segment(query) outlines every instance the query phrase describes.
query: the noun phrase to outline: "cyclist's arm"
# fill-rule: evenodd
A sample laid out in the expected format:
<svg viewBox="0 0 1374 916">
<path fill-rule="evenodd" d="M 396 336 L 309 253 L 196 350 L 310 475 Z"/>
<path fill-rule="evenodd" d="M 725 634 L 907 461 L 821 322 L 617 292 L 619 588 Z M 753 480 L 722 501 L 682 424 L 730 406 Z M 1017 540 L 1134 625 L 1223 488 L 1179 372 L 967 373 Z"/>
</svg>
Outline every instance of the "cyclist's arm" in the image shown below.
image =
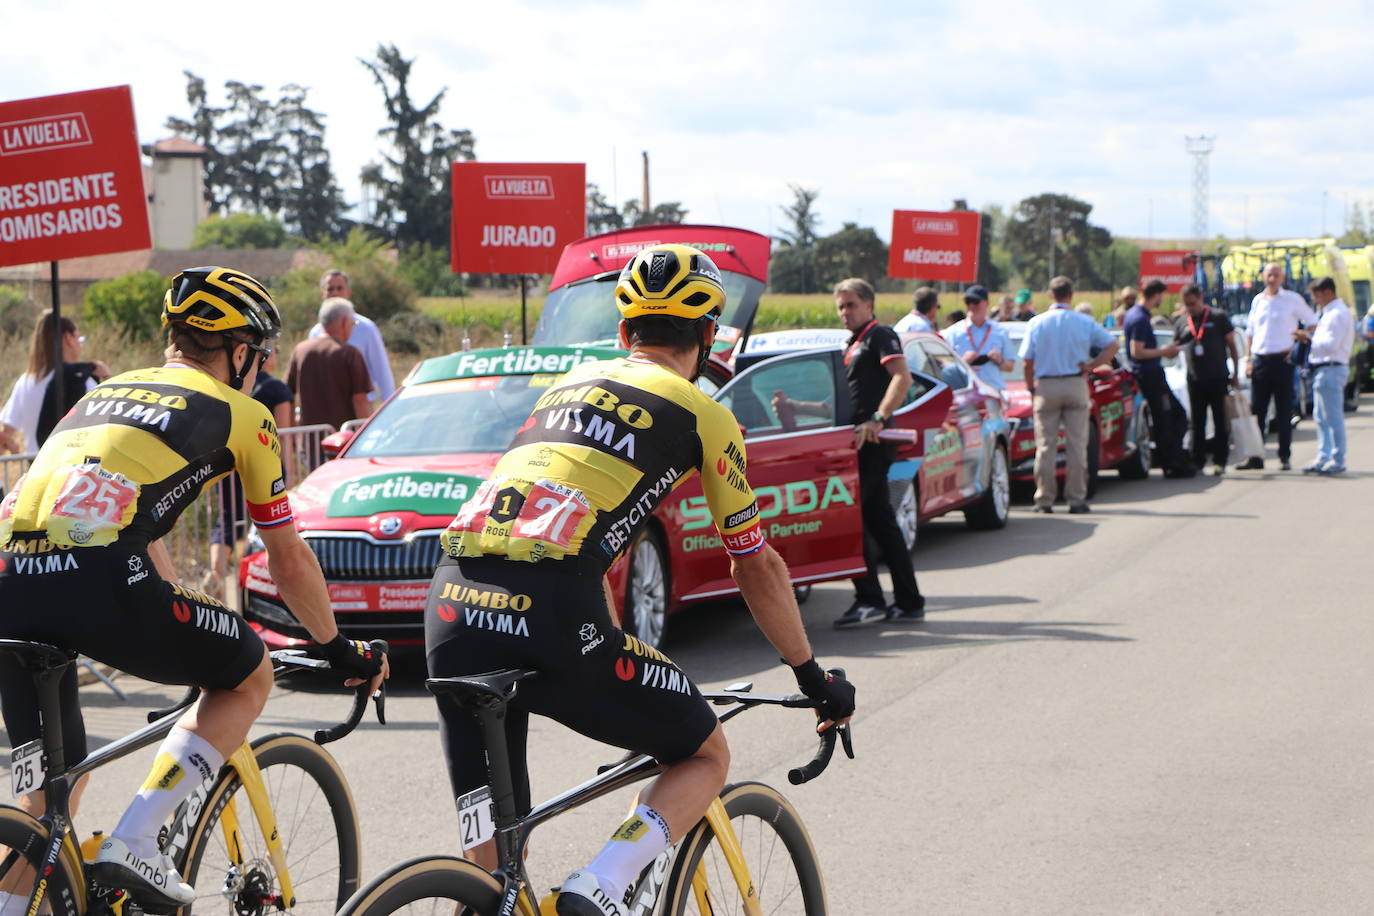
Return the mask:
<svg viewBox="0 0 1374 916">
<path fill-rule="evenodd" d="M 175 582 L 179 580 L 180 576 L 171 558 L 170 553 L 162 539 L 149 544 L 148 551 L 149 555 L 159 576 L 166 581 Z"/>
<path fill-rule="evenodd" d="M 603 576 L 602 582 L 605 598 L 609 611 L 612 622 L 615 626 L 620 627 L 622 617 L 621 608 L 616 604 L 608 576 Z"/>
<path fill-rule="evenodd" d="M 314 641 L 323 644 L 333 639 L 338 633 L 324 578 L 315 555 L 300 537 L 293 525 L 284 525 L 276 528 L 259 528 L 258 532 L 267 551 L 269 571 L 285 603 L 305 627 Z"/>
<path fill-rule="evenodd" d="M 731 572 L 760 630 L 789 665 L 801 665 L 811 658 L 813 653 L 803 625 L 786 565 L 778 553 L 768 544 L 751 555 L 731 558 Z"/>
</svg>

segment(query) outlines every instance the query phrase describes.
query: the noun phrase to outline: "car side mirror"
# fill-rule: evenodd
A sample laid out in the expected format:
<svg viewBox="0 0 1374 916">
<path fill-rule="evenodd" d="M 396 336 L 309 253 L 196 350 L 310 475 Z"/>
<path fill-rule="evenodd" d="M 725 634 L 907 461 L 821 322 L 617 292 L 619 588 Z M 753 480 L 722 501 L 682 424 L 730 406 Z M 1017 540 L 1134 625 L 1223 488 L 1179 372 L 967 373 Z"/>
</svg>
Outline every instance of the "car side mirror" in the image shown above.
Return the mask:
<svg viewBox="0 0 1374 916">
<path fill-rule="evenodd" d="M 355 434 L 355 430 L 348 429 L 328 435 L 319 441 L 321 450 L 327 458 L 335 458 L 350 443 Z"/>
</svg>

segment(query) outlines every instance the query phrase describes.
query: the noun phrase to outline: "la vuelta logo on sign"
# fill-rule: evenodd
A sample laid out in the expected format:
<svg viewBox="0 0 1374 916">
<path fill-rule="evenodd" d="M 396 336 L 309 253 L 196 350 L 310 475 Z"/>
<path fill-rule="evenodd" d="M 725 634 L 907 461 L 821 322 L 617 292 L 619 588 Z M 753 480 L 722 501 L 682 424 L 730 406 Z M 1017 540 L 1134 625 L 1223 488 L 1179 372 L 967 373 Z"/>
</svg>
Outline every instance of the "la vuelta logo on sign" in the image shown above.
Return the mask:
<svg viewBox="0 0 1374 916">
<path fill-rule="evenodd" d="M 85 115 L 81 111 L 65 114 L 4 123 L 0 123 L 0 156 L 9 156 L 89 145 L 93 142 Z"/>
<path fill-rule="evenodd" d="M 486 196 L 491 199 L 506 199 L 515 198 L 527 200 L 555 200 L 552 178 L 546 175 L 532 176 L 512 176 L 487 176 L 486 181 Z"/>
</svg>

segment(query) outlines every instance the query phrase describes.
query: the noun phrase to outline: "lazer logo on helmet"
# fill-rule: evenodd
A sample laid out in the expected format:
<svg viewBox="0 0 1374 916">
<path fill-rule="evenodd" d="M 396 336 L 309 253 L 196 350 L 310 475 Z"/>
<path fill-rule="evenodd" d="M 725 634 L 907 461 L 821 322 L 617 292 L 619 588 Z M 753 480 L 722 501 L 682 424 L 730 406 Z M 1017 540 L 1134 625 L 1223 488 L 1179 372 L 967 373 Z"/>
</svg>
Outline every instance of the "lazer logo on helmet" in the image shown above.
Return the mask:
<svg viewBox="0 0 1374 916">
<path fill-rule="evenodd" d="M 855 505 L 854 497 L 839 476 L 831 475 L 823 481 L 823 489 L 814 481 L 796 481 L 785 484 L 781 487 L 771 486 L 758 487 L 755 491 L 759 519 L 767 519 L 783 514 L 792 515 L 824 510 L 833 504 Z M 682 527 L 685 532 L 712 526 L 712 517 L 705 495 L 689 497 L 681 502 L 679 510 L 682 517 Z"/>
<path fill-rule="evenodd" d="M 533 225 L 523 226 L 487 224 L 482 227 L 481 246 L 486 247 L 542 247 L 551 248 L 555 246 L 557 234 L 555 228 L 550 225 Z"/>
</svg>

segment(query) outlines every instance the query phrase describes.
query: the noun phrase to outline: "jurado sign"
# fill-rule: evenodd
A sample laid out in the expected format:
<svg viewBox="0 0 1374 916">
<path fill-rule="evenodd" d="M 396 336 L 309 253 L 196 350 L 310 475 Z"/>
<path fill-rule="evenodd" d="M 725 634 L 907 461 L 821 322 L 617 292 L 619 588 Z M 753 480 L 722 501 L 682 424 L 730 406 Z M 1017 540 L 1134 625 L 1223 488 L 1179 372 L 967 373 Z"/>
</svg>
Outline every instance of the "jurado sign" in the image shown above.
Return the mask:
<svg viewBox="0 0 1374 916">
<path fill-rule="evenodd" d="M 455 271 L 473 273 L 552 273 L 564 246 L 585 235 L 585 165 L 577 164 L 454 162 L 452 168 L 452 266 Z"/>
</svg>

